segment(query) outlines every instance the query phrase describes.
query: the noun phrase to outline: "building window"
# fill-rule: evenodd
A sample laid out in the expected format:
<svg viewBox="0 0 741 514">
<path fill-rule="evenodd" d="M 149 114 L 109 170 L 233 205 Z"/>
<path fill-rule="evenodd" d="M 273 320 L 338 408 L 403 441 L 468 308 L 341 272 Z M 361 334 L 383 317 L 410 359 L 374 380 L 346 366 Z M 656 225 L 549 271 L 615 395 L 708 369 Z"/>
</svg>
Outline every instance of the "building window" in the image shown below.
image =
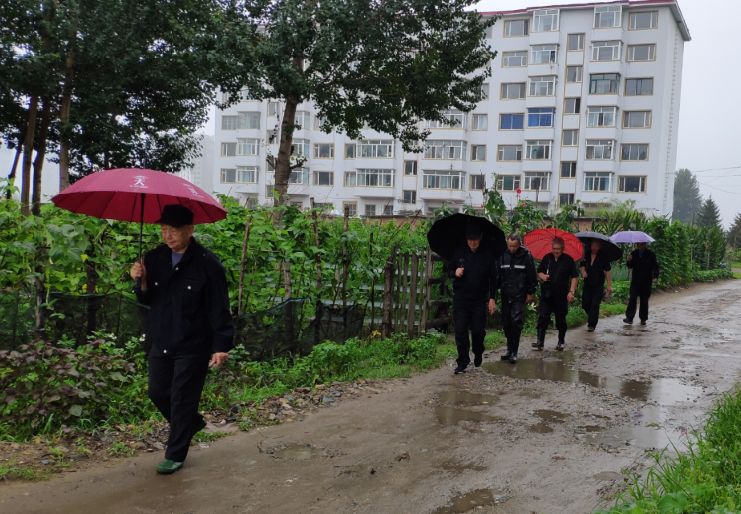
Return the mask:
<svg viewBox="0 0 741 514">
<path fill-rule="evenodd" d="M 554 118 L 555 110 L 554 108 L 528 108 L 528 127 L 552 127 Z"/>
<path fill-rule="evenodd" d="M 565 98 L 564 103 L 564 110 L 565 114 L 576 114 L 580 113 L 580 108 L 581 98 L 574 97 L 572 98 Z"/>
<path fill-rule="evenodd" d="M 309 185 L 309 172 L 308 168 L 299 168 L 291 171 L 289 175 L 288 183 L 295 185 Z"/>
<path fill-rule="evenodd" d="M 647 176 L 618 176 L 618 192 L 623 193 L 644 193 L 646 190 L 646 184 Z"/>
<path fill-rule="evenodd" d="M 606 107 L 587 107 L 587 127 L 612 127 L 616 126 L 617 107 L 608 106 Z"/>
<path fill-rule="evenodd" d="M 575 34 L 568 34 L 567 39 L 567 51 L 584 51 L 585 34 L 581 33 Z"/>
<path fill-rule="evenodd" d="M 501 191 L 517 191 L 520 187 L 521 178 L 520 175 L 497 175 L 496 180 L 496 190 Z"/>
<path fill-rule="evenodd" d="M 386 216 L 393 216 L 393 205 L 391 204 L 385 204 L 383 210 L 383 215 Z"/>
<path fill-rule="evenodd" d="M 237 155 L 242 156 L 255 156 L 259 154 L 259 139 L 241 139 L 237 139 Z"/>
<path fill-rule="evenodd" d="M 258 181 L 259 167 L 255 166 L 236 166 L 236 181 L 239 183 L 256 184 Z"/>
<path fill-rule="evenodd" d="M 653 88 L 654 78 L 627 78 L 625 86 L 625 96 L 648 96 L 653 95 Z"/>
<path fill-rule="evenodd" d="M 428 140 L 425 145 L 424 154 L 424 159 L 436 159 L 459 160 L 463 160 L 465 155 L 466 142 L 458 140 Z"/>
<path fill-rule="evenodd" d="M 649 145 L 647 144 L 630 143 L 621 145 L 621 160 L 628 161 L 644 161 L 648 160 L 648 155 Z"/>
<path fill-rule="evenodd" d="M 334 172 L 330 171 L 319 171 L 315 170 L 313 173 L 313 177 L 314 185 L 319 186 L 334 186 Z"/>
<path fill-rule="evenodd" d="M 334 158 L 334 143 L 315 143 L 313 146 L 313 157 L 317 159 L 330 159 Z"/>
<path fill-rule="evenodd" d="M 220 179 L 221 183 L 236 183 L 236 168 L 222 168 L 220 171 Z"/>
<path fill-rule="evenodd" d="M 234 115 L 223 115 L 221 121 L 221 126 L 222 130 L 236 130 L 238 125 L 238 116 Z"/>
<path fill-rule="evenodd" d="M 318 131 L 322 131 L 323 126 L 326 121 L 327 120 L 321 117 L 318 114 L 314 116 L 313 125 L 313 129 Z"/>
<path fill-rule="evenodd" d="M 423 187 L 427 189 L 438 189 L 461 190 L 464 182 L 463 179 L 465 175 L 464 171 L 454 170 L 423 170 Z"/>
<path fill-rule="evenodd" d="M 490 91 L 489 83 L 484 83 L 481 85 L 480 92 L 480 100 L 485 100 L 489 99 Z"/>
<path fill-rule="evenodd" d="M 376 205 L 374 204 L 366 204 L 364 207 L 364 213 L 366 217 L 372 216 L 376 216 Z"/>
<path fill-rule="evenodd" d="M 522 130 L 524 127 L 524 113 L 504 113 L 500 115 L 499 130 Z"/>
<path fill-rule="evenodd" d="M 294 139 L 291 148 L 291 155 L 298 157 L 309 157 L 309 148 L 310 144 L 308 139 Z"/>
<path fill-rule="evenodd" d="M 501 99 L 524 99 L 526 94 L 526 83 L 501 83 L 500 95 Z"/>
<path fill-rule="evenodd" d="M 658 22 L 658 11 L 644 11 L 642 12 L 632 12 L 629 16 L 629 30 L 640 30 L 653 29 L 657 28 Z"/>
<path fill-rule="evenodd" d="M 585 172 L 584 183 L 584 191 L 591 192 L 605 192 L 610 191 L 612 174 L 608 172 Z"/>
<path fill-rule="evenodd" d="M 647 128 L 651 127 L 652 121 L 652 111 L 625 111 L 623 115 L 623 128 Z"/>
<path fill-rule="evenodd" d="M 620 74 L 616 73 L 608 73 L 604 74 L 590 74 L 590 94 L 618 94 L 620 79 Z"/>
<path fill-rule="evenodd" d="M 486 161 L 486 145 L 471 145 L 471 161 Z"/>
<path fill-rule="evenodd" d="M 579 65 L 572 66 L 566 66 L 566 81 L 569 83 L 581 83 L 583 79 L 583 66 Z"/>
<path fill-rule="evenodd" d="M 358 169 L 354 171 L 345 171 L 345 187 L 393 187 L 394 181 L 394 173 L 392 169 Z"/>
<path fill-rule="evenodd" d="M 393 140 L 361 140 L 354 143 L 349 143 L 345 145 L 345 157 L 349 159 L 358 158 L 393 158 Z"/>
<path fill-rule="evenodd" d="M 483 174 L 477 174 L 473 175 L 470 175 L 469 190 L 474 191 L 482 191 L 486 188 L 485 177 Z"/>
<path fill-rule="evenodd" d="M 576 165 L 577 165 L 576 161 L 561 161 L 560 168 L 560 174 L 561 178 L 576 178 Z"/>
<path fill-rule="evenodd" d="M 522 161 L 522 145 L 499 145 L 497 149 L 497 161 Z"/>
<path fill-rule="evenodd" d="M 407 204 L 417 204 L 416 195 L 417 194 L 416 190 L 403 190 L 402 195 L 402 203 Z"/>
<path fill-rule="evenodd" d="M 418 171 L 418 161 L 414 160 L 404 160 L 404 175 L 411 176 L 416 176 Z"/>
<path fill-rule="evenodd" d="M 586 142 L 586 158 L 590 160 L 613 160 L 614 140 L 608 139 L 588 139 Z"/>
<path fill-rule="evenodd" d="M 550 172 L 526 172 L 524 178 L 524 185 L 523 189 L 529 191 L 548 191 L 550 182 Z"/>
<path fill-rule="evenodd" d="M 551 32 L 559 30 L 559 9 L 543 9 L 533 11 L 533 25 L 532 32 Z"/>
<path fill-rule="evenodd" d="M 425 121 L 424 128 L 438 129 L 465 128 L 465 113 L 457 110 L 447 110 L 442 113 L 446 121 L 432 120 Z"/>
<path fill-rule="evenodd" d="M 344 202 L 342 203 L 343 207 L 343 213 L 346 213 L 349 217 L 353 217 L 357 216 L 357 202 Z"/>
<path fill-rule="evenodd" d="M 563 193 L 559 194 L 559 205 L 562 206 L 571 205 L 575 203 L 575 195 L 572 193 Z"/>
<path fill-rule="evenodd" d="M 528 51 L 511 51 L 507 52 L 502 52 L 502 67 L 520 67 L 527 66 L 528 62 Z"/>
<path fill-rule="evenodd" d="M 527 36 L 529 32 L 529 20 L 525 19 L 520 19 L 516 20 L 506 20 L 504 23 L 504 37 L 518 37 Z"/>
<path fill-rule="evenodd" d="M 621 59 L 621 52 L 622 42 L 618 40 L 611 41 L 594 41 L 592 44 L 592 61 L 617 61 Z"/>
<path fill-rule="evenodd" d="M 530 82 L 529 95 L 538 97 L 547 96 L 552 96 L 555 94 L 556 76 L 536 76 L 530 77 Z"/>
<path fill-rule="evenodd" d="M 629 45 L 627 49 L 627 61 L 632 62 L 643 62 L 656 60 L 656 44 L 643 44 L 641 45 Z"/>
<path fill-rule="evenodd" d="M 594 28 L 615 28 L 621 26 L 622 12 L 622 6 L 596 6 L 594 9 Z"/>
<path fill-rule="evenodd" d="M 577 129 L 566 129 L 568 130 L 563 130 L 562 135 L 562 146 L 578 146 L 579 130 Z"/>
<path fill-rule="evenodd" d="M 472 130 L 488 130 L 488 114 L 472 114 Z"/>
<path fill-rule="evenodd" d="M 280 102 L 269 101 L 268 103 L 267 110 L 268 116 L 277 117 L 279 116 L 280 112 Z"/>
<path fill-rule="evenodd" d="M 552 64 L 557 62 L 558 45 L 554 44 L 550 44 L 548 45 L 535 45 L 531 47 L 531 59 L 530 64 Z"/>
<path fill-rule="evenodd" d="M 526 158 L 532 160 L 545 160 L 550 159 L 552 143 L 552 140 L 527 140 L 527 153 Z"/>
<path fill-rule="evenodd" d="M 260 129 L 260 120 L 261 116 L 260 112 L 238 112 L 238 129 Z"/>
<path fill-rule="evenodd" d="M 221 144 L 221 150 L 220 154 L 227 157 L 236 156 L 237 142 L 226 142 Z"/>
<path fill-rule="evenodd" d="M 296 111 L 295 119 L 294 123 L 297 128 L 295 130 L 308 130 L 311 126 L 311 114 L 307 111 Z"/>
</svg>

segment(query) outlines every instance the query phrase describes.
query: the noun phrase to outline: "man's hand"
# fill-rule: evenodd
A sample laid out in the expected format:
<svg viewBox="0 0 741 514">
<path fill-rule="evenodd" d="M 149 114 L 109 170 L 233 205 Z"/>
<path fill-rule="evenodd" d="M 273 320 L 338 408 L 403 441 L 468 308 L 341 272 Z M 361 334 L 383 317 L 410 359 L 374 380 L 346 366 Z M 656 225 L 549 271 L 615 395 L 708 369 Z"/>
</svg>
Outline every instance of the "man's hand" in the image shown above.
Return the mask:
<svg viewBox="0 0 741 514">
<path fill-rule="evenodd" d="M 532 303 L 534 299 L 534 297 L 532 294 L 528 294 L 526 297 L 526 299 L 525 303 L 528 304 Z"/>
<path fill-rule="evenodd" d="M 538 273 L 538 276 L 541 281 L 546 282 L 550 279 L 549 275 L 544 273 Z"/>
<path fill-rule="evenodd" d="M 612 295 L 613 290 L 611 285 L 608 285 L 605 292 L 606 294 L 604 295 L 608 297 Z"/>
<path fill-rule="evenodd" d="M 224 363 L 229 359 L 229 354 L 224 352 L 216 352 L 212 354 L 211 359 L 209 363 L 209 367 L 216 368 L 220 367 Z"/>
<path fill-rule="evenodd" d="M 496 304 L 494 299 L 493 298 L 489 300 L 488 305 L 488 309 L 489 315 L 493 315 L 496 311 Z"/>
<path fill-rule="evenodd" d="M 133 280 L 139 280 L 141 289 L 144 291 L 146 290 L 146 269 L 142 261 L 136 261 L 132 266 L 130 270 L 130 275 Z"/>
<path fill-rule="evenodd" d="M 629 262 L 632 261 L 632 253 L 629 253 L 627 257 L 627 261 Z"/>
<path fill-rule="evenodd" d="M 567 295 L 567 300 L 569 304 L 573 302 L 575 298 L 575 294 L 570 291 L 569 292 Z"/>
<path fill-rule="evenodd" d="M 585 279 L 589 276 L 588 275 L 587 272 L 585 268 L 582 268 L 581 273 L 582 278 Z"/>
<path fill-rule="evenodd" d="M 462 267 L 460 267 L 456 269 L 455 273 L 455 277 L 458 278 L 462 278 L 464 274 L 464 268 Z"/>
</svg>

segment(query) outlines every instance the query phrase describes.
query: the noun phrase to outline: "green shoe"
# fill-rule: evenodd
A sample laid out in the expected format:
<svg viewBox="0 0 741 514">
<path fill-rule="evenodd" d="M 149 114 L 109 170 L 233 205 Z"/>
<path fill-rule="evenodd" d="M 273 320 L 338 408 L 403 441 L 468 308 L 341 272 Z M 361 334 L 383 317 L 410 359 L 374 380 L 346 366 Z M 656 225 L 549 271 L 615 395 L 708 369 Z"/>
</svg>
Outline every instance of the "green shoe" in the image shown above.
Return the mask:
<svg viewBox="0 0 741 514">
<path fill-rule="evenodd" d="M 157 466 L 156 470 L 158 474 L 172 474 L 179 470 L 183 466 L 183 462 L 179 462 L 173 461 L 169 459 L 166 459 Z"/>
</svg>

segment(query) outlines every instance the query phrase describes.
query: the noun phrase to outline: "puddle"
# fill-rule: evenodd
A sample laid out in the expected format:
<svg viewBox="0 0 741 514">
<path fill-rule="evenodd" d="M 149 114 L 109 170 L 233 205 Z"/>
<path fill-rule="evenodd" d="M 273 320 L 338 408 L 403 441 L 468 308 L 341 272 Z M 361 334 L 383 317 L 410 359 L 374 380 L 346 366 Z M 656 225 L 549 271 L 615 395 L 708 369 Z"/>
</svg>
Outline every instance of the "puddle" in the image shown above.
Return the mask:
<svg viewBox="0 0 741 514">
<path fill-rule="evenodd" d="M 480 412 L 443 405 L 435 406 L 435 414 L 440 424 L 450 426 L 457 425 L 462 422 L 492 422 L 501 421 L 501 418 L 490 416 Z"/>
<path fill-rule="evenodd" d="M 553 431 L 552 427 L 548 424 L 544 422 L 541 422 L 534 425 L 528 426 L 528 432 L 541 434 L 552 433 Z"/>
<path fill-rule="evenodd" d="M 506 501 L 508 497 L 501 495 L 496 497 L 490 489 L 477 489 L 453 497 L 450 503 L 433 511 L 433 514 L 459 514 L 477 510 L 483 507 L 491 507 L 502 503 Z"/>
<path fill-rule="evenodd" d="M 312 459 L 317 453 L 316 448 L 309 444 L 292 444 L 276 450 L 273 454 L 276 458 L 300 461 L 306 461 Z"/>
<path fill-rule="evenodd" d="M 596 474 L 591 477 L 598 481 L 616 481 L 623 480 L 623 475 L 617 472 L 607 471 L 601 472 Z"/>
<path fill-rule="evenodd" d="M 488 469 L 486 466 L 478 465 L 471 463 L 461 463 L 453 461 L 446 461 L 439 466 L 439 468 L 445 471 L 452 472 L 457 474 L 462 473 L 466 471 L 484 471 Z"/>
<path fill-rule="evenodd" d="M 580 426 L 576 428 L 581 432 L 588 433 L 593 433 L 600 432 L 606 429 L 605 428 L 605 427 L 597 425 L 589 425 L 585 426 Z"/>
<path fill-rule="evenodd" d="M 498 399 L 496 396 L 478 393 L 474 393 L 464 390 L 449 390 L 439 394 L 439 401 L 444 404 L 468 407 L 472 406 L 487 405 L 495 403 Z"/>
<path fill-rule="evenodd" d="M 541 409 L 533 411 L 533 414 L 542 420 L 538 423 L 530 426 L 528 430 L 533 433 L 544 434 L 553 432 L 552 423 L 564 423 L 569 416 L 568 414 L 550 409 Z"/>
</svg>

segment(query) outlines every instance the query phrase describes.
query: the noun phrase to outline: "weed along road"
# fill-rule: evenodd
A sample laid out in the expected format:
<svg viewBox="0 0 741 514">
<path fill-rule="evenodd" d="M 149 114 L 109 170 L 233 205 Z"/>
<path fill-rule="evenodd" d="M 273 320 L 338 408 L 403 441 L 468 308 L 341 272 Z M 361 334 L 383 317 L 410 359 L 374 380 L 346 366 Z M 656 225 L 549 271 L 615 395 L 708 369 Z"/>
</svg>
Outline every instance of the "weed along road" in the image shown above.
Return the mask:
<svg viewBox="0 0 741 514">
<path fill-rule="evenodd" d="M 711 403 L 740 380 L 741 363 L 738 334 L 741 311 L 741 281 L 727 281 L 675 293 L 656 294 L 648 326 L 623 326 L 620 316 L 603 320 L 595 334 L 578 328 L 567 335 L 567 352 L 554 353 L 555 337 L 550 333 L 543 353 L 529 353 L 530 341 L 523 341 L 522 359 L 514 366 L 498 361 L 498 351 L 489 353 L 483 367 L 455 377 L 450 366 L 429 373 L 376 386 L 381 392 L 336 403 L 307 415 L 303 420 L 235 435 L 193 451 L 184 469 L 171 477 L 155 476 L 153 469 L 159 455 L 145 454 L 58 477 L 47 482 L 0 484 L 0 511 L 4 513 L 187 513 L 297 513 L 460 513 L 468 511 L 506 513 L 537 512 L 587 512 L 610 505 L 626 474 L 641 472 L 650 461 L 646 450 L 665 448 L 671 442 L 681 447 L 689 431 L 701 427 Z"/>
</svg>

